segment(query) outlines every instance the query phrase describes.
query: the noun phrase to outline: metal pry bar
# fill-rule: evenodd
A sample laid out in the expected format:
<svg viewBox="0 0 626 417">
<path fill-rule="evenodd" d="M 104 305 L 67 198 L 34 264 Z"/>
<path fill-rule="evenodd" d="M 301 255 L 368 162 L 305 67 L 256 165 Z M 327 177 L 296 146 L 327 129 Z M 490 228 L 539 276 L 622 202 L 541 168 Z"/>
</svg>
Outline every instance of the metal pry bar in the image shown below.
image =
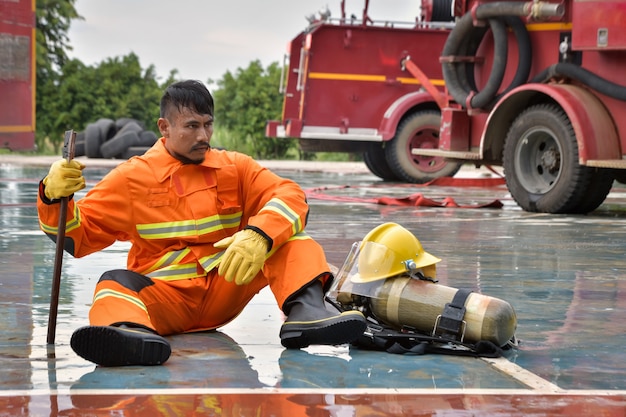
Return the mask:
<svg viewBox="0 0 626 417">
<path fill-rule="evenodd" d="M 47 339 L 49 345 L 55 343 L 56 326 L 59 298 L 61 275 L 64 247 L 67 213 L 69 197 L 62 197 L 61 200 L 56 246 L 55 258 L 50 303 Z M 69 162 L 74 158 L 75 150 L 75 144 L 76 132 L 73 130 L 67 130 L 64 135 L 63 158 Z"/>
</svg>

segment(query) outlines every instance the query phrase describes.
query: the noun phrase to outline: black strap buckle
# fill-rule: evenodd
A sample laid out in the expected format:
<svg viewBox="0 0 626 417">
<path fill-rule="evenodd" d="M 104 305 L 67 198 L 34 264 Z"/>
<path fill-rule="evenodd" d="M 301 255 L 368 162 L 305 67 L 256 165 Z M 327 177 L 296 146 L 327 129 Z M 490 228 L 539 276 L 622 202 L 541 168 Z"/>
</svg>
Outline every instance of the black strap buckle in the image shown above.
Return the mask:
<svg viewBox="0 0 626 417">
<path fill-rule="evenodd" d="M 462 342 L 464 338 L 466 326 L 466 322 L 463 320 L 466 310 L 464 305 L 468 297 L 472 291 L 465 289 L 458 289 L 451 302 L 446 304 L 441 315 L 437 316 L 433 329 L 432 336 L 443 336 L 452 337 L 454 340 Z"/>
</svg>

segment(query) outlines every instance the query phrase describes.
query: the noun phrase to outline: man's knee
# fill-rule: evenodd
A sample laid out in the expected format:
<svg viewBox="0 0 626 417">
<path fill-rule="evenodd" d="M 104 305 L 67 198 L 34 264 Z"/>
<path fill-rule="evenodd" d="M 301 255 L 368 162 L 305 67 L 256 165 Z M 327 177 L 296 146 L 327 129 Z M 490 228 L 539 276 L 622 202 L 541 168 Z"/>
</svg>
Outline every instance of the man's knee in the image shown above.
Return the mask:
<svg viewBox="0 0 626 417">
<path fill-rule="evenodd" d="M 107 281 L 115 281 L 124 287 L 133 291 L 138 292 L 145 288 L 155 284 L 150 278 L 132 271 L 123 269 L 118 269 L 105 272 L 100 278 L 98 282 Z"/>
</svg>

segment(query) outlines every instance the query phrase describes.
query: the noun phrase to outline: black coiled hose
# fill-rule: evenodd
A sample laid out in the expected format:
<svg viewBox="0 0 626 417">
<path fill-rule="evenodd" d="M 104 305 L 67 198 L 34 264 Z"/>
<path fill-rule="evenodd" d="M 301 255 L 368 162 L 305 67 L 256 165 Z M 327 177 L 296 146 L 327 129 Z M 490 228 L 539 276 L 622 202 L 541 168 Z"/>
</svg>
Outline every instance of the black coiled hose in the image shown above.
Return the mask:
<svg viewBox="0 0 626 417">
<path fill-rule="evenodd" d="M 626 86 L 619 85 L 605 79 L 575 64 L 569 63 L 559 63 L 550 66 L 534 77 L 530 82 L 544 82 L 556 76 L 564 76 L 578 81 L 584 84 L 590 88 L 602 94 L 622 101 L 626 101 Z"/>
<path fill-rule="evenodd" d="M 517 71 L 511 83 L 501 94 L 502 94 L 528 81 L 532 60 L 532 51 L 530 39 L 524 23 L 518 16 L 527 12 L 527 3 L 487 3 L 476 8 L 476 18 L 487 20 L 494 36 L 494 57 L 490 75 L 482 91 L 477 92 L 474 76 L 474 63 L 464 60 L 454 60 L 457 56 L 474 57 L 478 48 L 488 28 L 483 26 L 474 26 L 472 13 L 466 13 L 456 24 L 449 36 L 442 51 L 442 71 L 448 90 L 456 102 L 467 108 L 490 108 L 496 102 L 506 68 L 508 48 L 507 26 L 512 29 L 518 44 L 519 57 Z"/>
</svg>

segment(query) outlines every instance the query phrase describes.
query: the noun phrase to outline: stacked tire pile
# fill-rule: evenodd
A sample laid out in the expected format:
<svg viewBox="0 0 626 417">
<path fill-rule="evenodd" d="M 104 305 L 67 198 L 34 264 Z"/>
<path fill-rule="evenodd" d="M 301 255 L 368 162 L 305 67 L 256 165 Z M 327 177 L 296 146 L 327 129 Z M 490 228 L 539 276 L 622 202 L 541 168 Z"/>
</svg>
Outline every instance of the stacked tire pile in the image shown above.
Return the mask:
<svg viewBox="0 0 626 417">
<path fill-rule="evenodd" d="M 86 156 L 90 158 L 121 159 L 128 159 L 133 156 L 144 154 L 158 139 L 156 133 L 150 130 L 146 130 L 144 124 L 140 121 L 130 118 L 122 118 L 115 120 L 105 118 L 101 118 L 95 122 L 87 125 L 84 131 L 76 133 L 75 156 Z"/>
</svg>

